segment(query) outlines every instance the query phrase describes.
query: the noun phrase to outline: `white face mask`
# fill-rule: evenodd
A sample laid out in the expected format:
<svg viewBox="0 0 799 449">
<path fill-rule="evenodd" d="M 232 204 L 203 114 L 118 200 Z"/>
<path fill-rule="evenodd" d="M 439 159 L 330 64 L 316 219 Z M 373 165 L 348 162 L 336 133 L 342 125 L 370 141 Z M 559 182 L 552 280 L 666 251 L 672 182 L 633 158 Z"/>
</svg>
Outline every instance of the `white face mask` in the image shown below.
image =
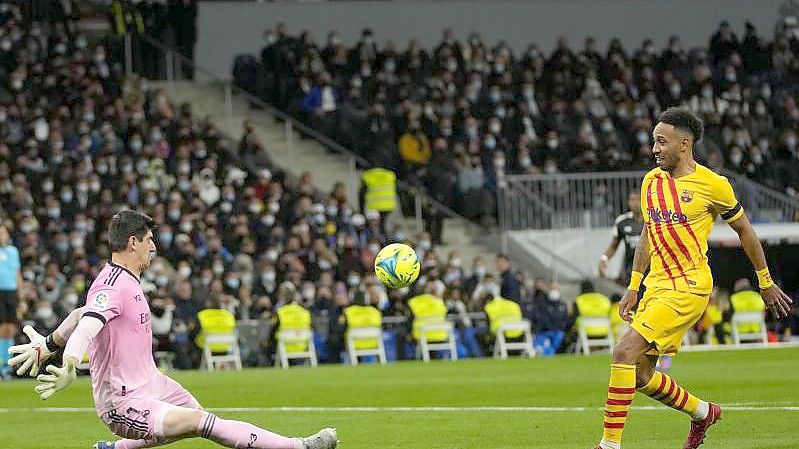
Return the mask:
<svg viewBox="0 0 799 449">
<path fill-rule="evenodd" d="M 181 278 L 186 279 L 190 277 L 192 272 L 192 268 L 185 266 L 183 266 L 178 269 L 178 274 L 179 274 Z"/>
</svg>

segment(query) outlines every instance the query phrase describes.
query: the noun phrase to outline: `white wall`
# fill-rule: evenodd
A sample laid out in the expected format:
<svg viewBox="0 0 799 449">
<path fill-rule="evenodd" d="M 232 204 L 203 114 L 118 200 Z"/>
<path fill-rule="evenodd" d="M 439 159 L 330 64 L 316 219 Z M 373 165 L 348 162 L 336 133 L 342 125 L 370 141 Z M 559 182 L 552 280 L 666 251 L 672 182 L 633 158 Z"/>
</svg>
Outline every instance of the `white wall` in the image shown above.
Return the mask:
<svg viewBox="0 0 799 449">
<path fill-rule="evenodd" d="M 512 231 L 508 233 L 509 245 L 513 245 L 533 256 L 544 266 L 557 272 L 559 278 L 577 281 L 585 277 L 584 273 L 595 278 L 598 274 L 598 260 L 612 240 L 612 228 L 598 228 L 591 229 L 547 230 Z M 761 240 L 770 243 L 788 242 L 795 243 L 799 240 L 799 223 L 778 223 L 776 224 L 757 224 L 753 226 Z M 714 227 L 709 238 L 711 245 L 726 246 L 736 246 L 740 244 L 736 233 L 726 224 L 719 222 Z M 608 277 L 616 278 L 623 262 L 623 244 L 609 264 Z M 542 247 L 575 265 L 577 270 L 553 261 Z"/>
<path fill-rule="evenodd" d="M 280 21 L 285 22 L 292 34 L 304 29 L 310 29 L 318 42 L 324 42 L 328 31 L 335 29 L 346 43 L 354 42 L 364 27 L 373 27 L 380 42 L 390 38 L 402 49 L 413 36 L 431 47 L 438 42 L 445 27 L 452 27 L 458 37 L 464 39 L 470 31 L 478 31 L 489 44 L 503 38 L 519 52 L 535 41 L 544 51 L 553 48 L 557 37 L 563 35 L 569 38 L 572 48 L 581 48 L 584 36 L 593 35 L 603 47 L 611 37 L 618 36 L 628 48 L 639 45 L 644 37 L 652 37 L 658 45 L 664 45 L 670 35 L 679 34 L 685 46 L 705 45 L 721 19 L 728 19 L 739 35 L 743 33 L 745 20 L 750 20 L 764 35 L 770 35 L 779 16 L 778 9 L 784 0 L 454 0 L 443 1 L 419 0 L 375 2 L 353 1 L 318 2 L 220 2 L 204 1 L 199 3 L 196 62 L 221 78 L 229 79 L 234 55 L 247 52 L 258 54 L 263 44 L 263 30 Z"/>
</svg>

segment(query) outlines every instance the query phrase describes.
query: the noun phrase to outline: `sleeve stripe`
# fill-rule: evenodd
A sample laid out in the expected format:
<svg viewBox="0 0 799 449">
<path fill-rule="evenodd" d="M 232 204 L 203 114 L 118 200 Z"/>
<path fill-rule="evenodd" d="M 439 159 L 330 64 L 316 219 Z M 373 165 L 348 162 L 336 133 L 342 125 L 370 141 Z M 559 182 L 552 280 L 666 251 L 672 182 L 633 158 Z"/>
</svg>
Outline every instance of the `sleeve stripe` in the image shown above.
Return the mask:
<svg viewBox="0 0 799 449">
<path fill-rule="evenodd" d="M 107 322 L 106 318 L 102 315 L 96 312 L 90 311 L 91 312 L 87 312 L 82 316 L 87 317 L 92 317 L 96 318 L 102 322 L 104 326 Z"/>
<path fill-rule="evenodd" d="M 726 212 L 721 215 L 721 216 L 724 220 L 728 220 L 734 217 L 742 208 L 742 206 L 738 202 L 733 208 Z"/>
</svg>

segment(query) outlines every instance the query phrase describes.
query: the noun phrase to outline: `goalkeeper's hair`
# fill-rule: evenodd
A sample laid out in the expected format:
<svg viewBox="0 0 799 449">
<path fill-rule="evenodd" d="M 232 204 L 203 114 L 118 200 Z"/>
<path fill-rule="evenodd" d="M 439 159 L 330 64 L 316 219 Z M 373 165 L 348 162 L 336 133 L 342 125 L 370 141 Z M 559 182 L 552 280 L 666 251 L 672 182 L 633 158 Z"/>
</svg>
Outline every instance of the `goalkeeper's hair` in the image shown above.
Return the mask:
<svg viewBox="0 0 799 449">
<path fill-rule="evenodd" d="M 119 252 L 125 250 L 130 237 L 133 236 L 139 241 L 143 241 L 148 232 L 154 228 L 155 224 L 154 220 L 146 214 L 140 212 L 129 210 L 124 210 L 117 213 L 112 217 L 108 233 L 110 250 L 113 252 Z"/>
</svg>

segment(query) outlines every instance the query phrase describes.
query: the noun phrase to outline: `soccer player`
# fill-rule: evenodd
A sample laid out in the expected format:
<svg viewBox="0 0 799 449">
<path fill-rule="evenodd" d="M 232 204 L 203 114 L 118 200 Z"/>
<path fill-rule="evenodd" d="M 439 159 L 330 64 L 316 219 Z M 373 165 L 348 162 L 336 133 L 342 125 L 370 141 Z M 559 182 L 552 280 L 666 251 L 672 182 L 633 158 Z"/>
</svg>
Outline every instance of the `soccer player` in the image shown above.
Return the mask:
<svg viewBox="0 0 799 449">
<path fill-rule="evenodd" d="M 696 162 L 693 157 L 693 145 L 702 138 L 703 128 L 702 121 L 686 108 L 670 108 L 662 114 L 653 132 L 654 141 L 653 152 L 658 167 L 645 174 L 641 189 L 641 206 L 645 224 L 634 257 L 632 274 L 626 295 L 622 300 L 619 311 L 622 318 L 631 323 L 631 328 L 614 347 L 608 393 L 604 415 L 604 435 L 597 449 L 617 449 L 621 447 L 622 435 L 630 406 L 636 390 L 690 416 L 691 420 L 690 432 L 684 444 L 684 449 L 695 449 L 703 442 L 708 428 L 721 419 L 722 411 L 718 405 L 701 400 L 682 388 L 670 377 L 654 370 L 659 355 L 676 353 L 686 332 L 701 316 L 707 305 L 713 282 L 706 254 L 708 236 L 717 216 L 721 216 L 737 233 L 748 257 L 755 267 L 763 300 L 778 318 L 788 314 L 792 302 L 772 280 L 761 245 L 728 180 Z M 638 300 L 638 291 L 647 266 L 646 290 L 634 318 L 631 311 Z"/>
<path fill-rule="evenodd" d="M 47 366 L 47 374 L 39 375 L 36 390 L 43 401 L 70 385 L 76 377 L 76 367 L 88 349 L 94 401 L 99 416 L 112 431 L 123 438 L 115 442 L 97 443 L 95 449 L 127 449 L 157 446 L 185 438 L 202 437 L 229 448 L 276 449 L 334 449 L 338 443 L 334 429 L 324 429 L 309 438 L 292 438 L 284 437 L 244 422 L 222 419 L 202 409 L 197 400 L 179 384 L 159 371 L 153 361 L 150 307 L 139 283 L 139 275 L 148 268 L 156 250 L 153 234 L 153 220 L 144 214 L 133 211 L 121 211 L 112 218 L 109 231 L 109 243 L 112 254 L 111 261 L 103 268 L 89 289 L 85 306 L 74 310 L 52 334 L 45 338 L 27 326 L 24 332 L 32 339 L 29 344 L 14 347 L 12 353 L 19 354 L 9 362 L 13 365 L 20 365 L 19 374 L 29 369 L 34 376 L 40 364 L 64 346 L 63 367 Z"/>
<path fill-rule="evenodd" d="M 613 234 L 613 239 L 609 246 L 600 258 L 598 269 L 600 277 L 605 278 L 607 271 L 607 263 L 615 254 L 620 244 L 624 242 L 624 259 L 622 271 L 619 276 L 618 281 L 621 285 L 626 285 L 629 281 L 631 275 L 633 262 L 634 253 L 643 228 L 643 218 L 641 212 L 641 206 L 639 191 L 635 190 L 630 192 L 628 199 L 628 206 L 630 210 L 616 217 L 614 221 Z"/>
</svg>

